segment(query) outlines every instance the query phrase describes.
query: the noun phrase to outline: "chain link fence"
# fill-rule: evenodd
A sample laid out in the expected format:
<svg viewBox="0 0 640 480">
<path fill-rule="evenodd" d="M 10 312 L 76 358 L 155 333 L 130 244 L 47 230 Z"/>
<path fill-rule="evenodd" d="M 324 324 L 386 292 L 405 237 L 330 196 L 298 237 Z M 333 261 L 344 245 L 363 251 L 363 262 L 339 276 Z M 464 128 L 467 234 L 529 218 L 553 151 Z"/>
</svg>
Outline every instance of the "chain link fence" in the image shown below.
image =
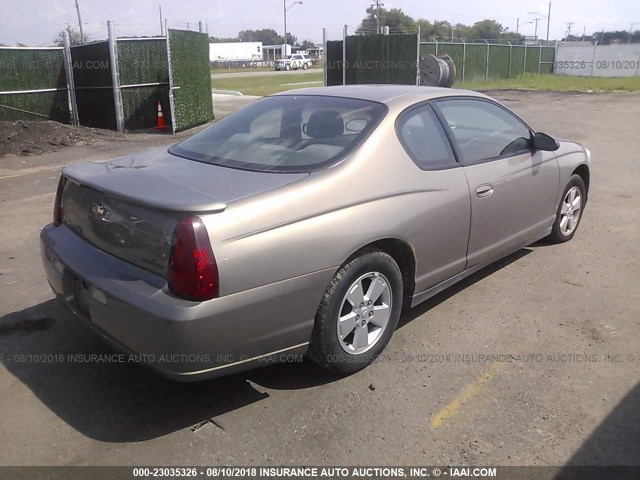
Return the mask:
<svg viewBox="0 0 640 480">
<path fill-rule="evenodd" d="M 526 73 L 539 74 L 548 74 L 553 73 L 556 46 L 503 44 L 486 43 L 434 42 L 421 42 L 420 54 L 449 55 L 453 60 L 456 66 L 456 82 L 474 82 L 513 78 Z"/>
</svg>

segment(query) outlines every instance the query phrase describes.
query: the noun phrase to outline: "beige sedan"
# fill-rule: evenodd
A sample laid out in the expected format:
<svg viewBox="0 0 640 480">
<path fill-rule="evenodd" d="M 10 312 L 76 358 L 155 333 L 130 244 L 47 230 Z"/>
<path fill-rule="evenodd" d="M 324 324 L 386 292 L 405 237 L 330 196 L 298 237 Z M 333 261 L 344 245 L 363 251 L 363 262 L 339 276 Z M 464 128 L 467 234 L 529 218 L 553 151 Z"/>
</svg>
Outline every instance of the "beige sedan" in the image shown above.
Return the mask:
<svg viewBox="0 0 640 480">
<path fill-rule="evenodd" d="M 506 107 L 484 95 L 470 91 L 404 86 L 350 86 L 298 90 L 260 99 L 167 150 L 161 147 L 103 163 L 77 164 L 64 169 L 56 198 L 53 222 L 41 231 L 42 261 L 52 288 L 73 312 L 121 350 L 137 354 L 145 364 L 177 381 L 213 377 L 306 353 L 319 365 L 344 375 L 369 365 L 390 341 L 403 308 L 411 308 L 490 263 L 540 239 L 563 243 L 575 236 L 586 202 L 590 179 L 590 152 L 581 146 L 536 132 Z"/>
</svg>

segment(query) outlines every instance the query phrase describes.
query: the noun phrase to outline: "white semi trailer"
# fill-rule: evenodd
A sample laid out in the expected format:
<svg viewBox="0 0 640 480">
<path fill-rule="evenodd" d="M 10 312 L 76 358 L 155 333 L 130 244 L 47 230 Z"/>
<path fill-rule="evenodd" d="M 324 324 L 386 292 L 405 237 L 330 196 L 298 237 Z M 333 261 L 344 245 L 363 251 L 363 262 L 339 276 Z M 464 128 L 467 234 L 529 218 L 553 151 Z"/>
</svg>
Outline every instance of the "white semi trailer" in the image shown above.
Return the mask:
<svg viewBox="0 0 640 480">
<path fill-rule="evenodd" d="M 209 48 L 210 62 L 237 62 L 248 61 L 246 62 L 260 61 L 263 59 L 262 42 L 227 42 L 225 43 L 210 43 Z"/>
</svg>

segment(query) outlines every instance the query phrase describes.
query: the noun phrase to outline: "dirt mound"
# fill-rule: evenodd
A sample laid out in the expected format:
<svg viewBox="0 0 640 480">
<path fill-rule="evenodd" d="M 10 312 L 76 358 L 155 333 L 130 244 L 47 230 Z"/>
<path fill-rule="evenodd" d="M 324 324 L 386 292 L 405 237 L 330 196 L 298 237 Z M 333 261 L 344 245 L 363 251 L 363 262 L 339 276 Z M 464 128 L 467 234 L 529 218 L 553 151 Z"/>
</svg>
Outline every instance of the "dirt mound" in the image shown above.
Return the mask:
<svg viewBox="0 0 640 480">
<path fill-rule="evenodd" d="M 114 131 L 67 125 L 53 121 L 0 121 L 0 156 L 7 155 L 37 155 L 75 145 L 80 145 L 100 141 L 125 141 L 125 136 Z"/>
</svg>

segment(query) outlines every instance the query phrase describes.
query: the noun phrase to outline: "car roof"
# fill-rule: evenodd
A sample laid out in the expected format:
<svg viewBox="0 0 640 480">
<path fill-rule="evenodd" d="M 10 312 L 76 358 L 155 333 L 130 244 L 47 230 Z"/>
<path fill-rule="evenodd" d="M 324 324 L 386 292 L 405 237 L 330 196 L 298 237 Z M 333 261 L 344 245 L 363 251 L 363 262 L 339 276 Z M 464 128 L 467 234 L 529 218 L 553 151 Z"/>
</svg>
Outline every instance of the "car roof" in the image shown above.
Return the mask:
<svg viewBox="0 0 640 480">
<path fill-rule="evenodd" d="M 379 85 L 355 85 L 322 87 L 306 88 L 287 91 L 274 95 L 300 95 L 327 96 L 349 98 L 373 101 L 395 106 L 410 105 L 422 101 L 438 98 L 453 96 L 472 96 L 482 98 L 490 98 L 483 94 L 475 91 L 448 88 L 406 85 Z"/>
</svg>

